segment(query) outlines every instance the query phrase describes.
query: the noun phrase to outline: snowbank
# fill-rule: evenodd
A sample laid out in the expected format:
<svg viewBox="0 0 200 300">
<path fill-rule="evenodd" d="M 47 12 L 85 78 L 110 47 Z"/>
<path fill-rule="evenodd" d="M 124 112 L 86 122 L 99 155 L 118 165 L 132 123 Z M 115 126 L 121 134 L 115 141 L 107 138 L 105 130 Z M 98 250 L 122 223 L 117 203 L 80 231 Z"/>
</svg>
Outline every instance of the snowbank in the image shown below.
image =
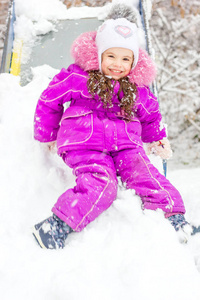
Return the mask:
<svg viewBox="0 0 200 300">
<path fill-rule="evenodd" d="M 132 192 L 119 188 L 118 197 L 114 204 L 94 222 L 89 225 L 83 232 L 70 234 L 66 248 L 60 251 L 46 251 L 39 248 L 32 236 L 31 229 L 34 224 L 49 216 L 51 208 L 58 197 L 66 188 L 74 185 L 74 178 L 71 172 L 57 155 L 49 152 L 46 147 L 33 139 L 33 116 L 38 97 L 51 78 L 58 71 L 46 66 L 40 67 L 33 70 L 34 78 L 26 87 L 19 86 L 19 78 L 8 74 L 0 74 L 0 92 L 1 106 L 0 117 L 1 121 L 0 134 L 1 140 L 0 155 L 1 175 L 0 232 L 1 238 L 0 282 L 1 298 L 5 300 L 16 299 L 53 299 L 87 300 L 100 299 L 111 300 L 130 299 L 151 300 L 169 299 L 184 300 L 191 299 L 196 300 L 200 299 L 200 276 L 197 270 L 200 270 L 200 240 L 198 236 L 192 237 L 188 245 L 183 245 L 179 243 L 176 233 L 160 211 L 156 212 L 148 211 L 142 212 L 140 199 Z M 173 172 L 169 174 L 174 184 L 179 188 L 183 195 L 188 213 L 187 218 L 198 223 L 200 212 L 200 206 L 198 196 L 200 192 L 199 181 L 200 169 Z"/>
</svg>

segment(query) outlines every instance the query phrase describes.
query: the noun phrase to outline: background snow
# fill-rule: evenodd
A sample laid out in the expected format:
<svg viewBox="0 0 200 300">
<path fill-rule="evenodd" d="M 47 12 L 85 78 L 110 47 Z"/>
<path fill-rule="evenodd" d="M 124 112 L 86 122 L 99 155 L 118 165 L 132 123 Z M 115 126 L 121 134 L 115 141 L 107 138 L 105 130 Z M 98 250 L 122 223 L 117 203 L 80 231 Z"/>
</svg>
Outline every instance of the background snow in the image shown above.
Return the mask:
<svg viewBox="0 0 200 300">
<path fill-rule="evenodd" d="M 48 66 L 39 66 L 33 69 L 34 79 L 27 85 L 23 87 L 19 85 L 19 78 L 8 74 L 0 74 L 0 137 L 1 141 L 0 154 L 0 161 L 1 171 L 0 176 L 1 188 L 0 219 L 1 252 L 0 261 L 0 291 L 1 299 L 7 300 L 16 299 L 41 300 L 45 299 L 94 300 L 117 300 L 121 299 L 160 300 L 176 299 L 177 300 L 200 300 L 200 239 L 198 235 L 192 237 L 187 245 L 180 244 L 176 233 L 167 220 L 163 218 L 163 212 L 142 211 L 140 199 L 132 192 L 119 187 L 118 197 L 112 206 L 82 232 L 71 234 L 68 239 L 66 249 L 59 251 L 46 251 L 39 248 L 32 237 L 31 229 L 34 224 L 49 216 L 51 208 L 58 197 L 65 189 L 74 184 L 74 178 L 71 171 L 56 154 L 48 152 L 47 147 L 33 140 L 33 118 L 36 104 L 40 94 L 47 85 L 50 79 L 57 71 Z M 200 205 L 199 197 L 200 191 L 199 181 L 200 175 L 200 168 L 169 171 L 167 176 L 179 190 L 183 196 L 187 211 L 186 218 L 195 224 L 199 225 Z M 23 9 L 24 19 L 33 20 L 33 26 L 42 20 L 37 15 L 35 5 L 39 3 L 35 0 L 28 1 L 16 0 L 16 4 Z M 46 13 L 45 20 L 50 20 L 51 9 L 53 2 L 59 10 L 62 4 L 58 1 L 48 1 L 40 0 L 40 5 Z M 27 17 L 26 12 L 29 4 L 33 12 L 33 16 Z M 35 32 L 32 25 L 30 32 Z"/>
<path fill-rule="evenodd" d="M 154 0 L 151 21 L 151 29 L 153 45 L 155 49 L 156 56 L 156 61 L 158 69 L 157 83 L 160 101 L 160 107 L 166 123 L 168 124 L 168 135 L 170 139 L 174 153 L 173 159 L 169 161 L 170 168 L 191 167 L 200 166 L 200 67 L 200 58 L 199 49 L 200 33 L 199 29 L 200 17 L 200 10 L 197 1 L 182 1 Z"/>
</svg>

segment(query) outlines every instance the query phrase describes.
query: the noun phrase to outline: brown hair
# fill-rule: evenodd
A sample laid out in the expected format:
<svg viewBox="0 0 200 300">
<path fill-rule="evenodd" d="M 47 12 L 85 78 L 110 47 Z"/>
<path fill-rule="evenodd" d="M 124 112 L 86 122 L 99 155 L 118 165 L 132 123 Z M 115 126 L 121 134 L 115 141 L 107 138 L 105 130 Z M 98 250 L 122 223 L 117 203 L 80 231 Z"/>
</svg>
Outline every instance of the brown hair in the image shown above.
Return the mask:
<svg viewBox="0 0 200 300">
<path fill-rule="evenodd" d="M 114 88 L 115 84 L 116 86 L 117 81 L 111 78 L 107 77 L 99 71 L 93 70 L 95 71 L 89 71 L 89 78 L 87 84 L 89 93 L 93 96 L 98 95 L 100 100 L 104 103 L 103 104 L 104 108 L 111 108 L 113 105 L 112 100 Z M 121 111 L 124 116 L 130 120 L 134 114 L 135 108 L 135 97 L 136 99 L 137 90 L 136 85 L 130 82 L 128 77 L 124 77 L 118 80 L 120 87 L 118 93 L 118 98 L 120 102 Z M 120 93 L 123 92 L 123 96 L 120 100 Z"/>
</svg>

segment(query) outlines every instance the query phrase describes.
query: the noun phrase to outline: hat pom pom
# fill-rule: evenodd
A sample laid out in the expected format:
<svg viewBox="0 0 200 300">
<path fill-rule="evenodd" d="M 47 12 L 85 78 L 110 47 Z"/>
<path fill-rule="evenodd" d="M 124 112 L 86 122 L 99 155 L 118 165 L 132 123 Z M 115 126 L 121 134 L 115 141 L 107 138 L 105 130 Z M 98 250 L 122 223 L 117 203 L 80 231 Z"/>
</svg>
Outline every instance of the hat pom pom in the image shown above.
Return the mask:
<svg viewBox="0 0 200 300">
<path fill-rule="evenodd" d="M 127 5 L 124 3 L 117 3 L 112 6 L 110 11 L 106 18 L 107 19 L 113 19 L 115 20 L 120 18 L 124 18 L 128 20 L 129 22 L 134 23 L 138 26 L 138 13 L 136 9 L 132 6 Z"/>
</svg>

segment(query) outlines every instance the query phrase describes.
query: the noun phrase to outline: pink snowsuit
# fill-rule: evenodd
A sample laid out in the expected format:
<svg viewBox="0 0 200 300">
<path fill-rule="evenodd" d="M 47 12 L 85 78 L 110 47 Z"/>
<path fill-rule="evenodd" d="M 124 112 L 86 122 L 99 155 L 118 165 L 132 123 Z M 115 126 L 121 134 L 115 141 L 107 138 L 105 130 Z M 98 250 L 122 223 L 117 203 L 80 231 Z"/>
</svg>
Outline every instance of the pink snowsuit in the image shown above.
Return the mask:
<svg viewBox="0 0 200 300">
<path fill-rule="evenodd" d="M 80 231 L 110 206 L 117 196 L 117 176 L 119 176 L 128 189 L 134 189 L 136 194 L 140 196 L 145 209 L 161 209 L 167 213 L 185 213 L 184 205 L 179 193 L 171 184 L 150 162 L 143 148 L 143 142 L 147 143 L 160 140 L 167 135 L 162 125 L 158 102 L 147 86 L 137 84 L 137 92 L 136 105 L 137 111 L 133 119 L 130 123 L 120 115 L 120 103 L 117 96 L 119 88 L 119 82 L 114 86 L 113 107 L 107 109 L 103 108 L 103 103 L 99 100 L 98 96 L 92 97 L 89 93 L 87 88 L 88 72 L 84 70 L 82 65 L 72 64 L 67 70 L 63 69 L 53 80 L 42 94 L 38 102 L 35 114 L 35 139 L 44 142 L 57 141 L 58 154 L 62 157 L 66 164 L 72 168 L 76 178 L 76 186 L 63 193 L 59 198 L 52 211 L 75 231 Z M 70 106 L 64 111 L 63 104 L 70 101 Z M 140 56 L 149 61 L 148 55 L 143 52 Z M 130 74 L 130 81 L 136 74 Z M 81 52 L 77 58 L 80 59 Z M 120 98 L 123 95 L 121 91 Z"/>
</svg>

